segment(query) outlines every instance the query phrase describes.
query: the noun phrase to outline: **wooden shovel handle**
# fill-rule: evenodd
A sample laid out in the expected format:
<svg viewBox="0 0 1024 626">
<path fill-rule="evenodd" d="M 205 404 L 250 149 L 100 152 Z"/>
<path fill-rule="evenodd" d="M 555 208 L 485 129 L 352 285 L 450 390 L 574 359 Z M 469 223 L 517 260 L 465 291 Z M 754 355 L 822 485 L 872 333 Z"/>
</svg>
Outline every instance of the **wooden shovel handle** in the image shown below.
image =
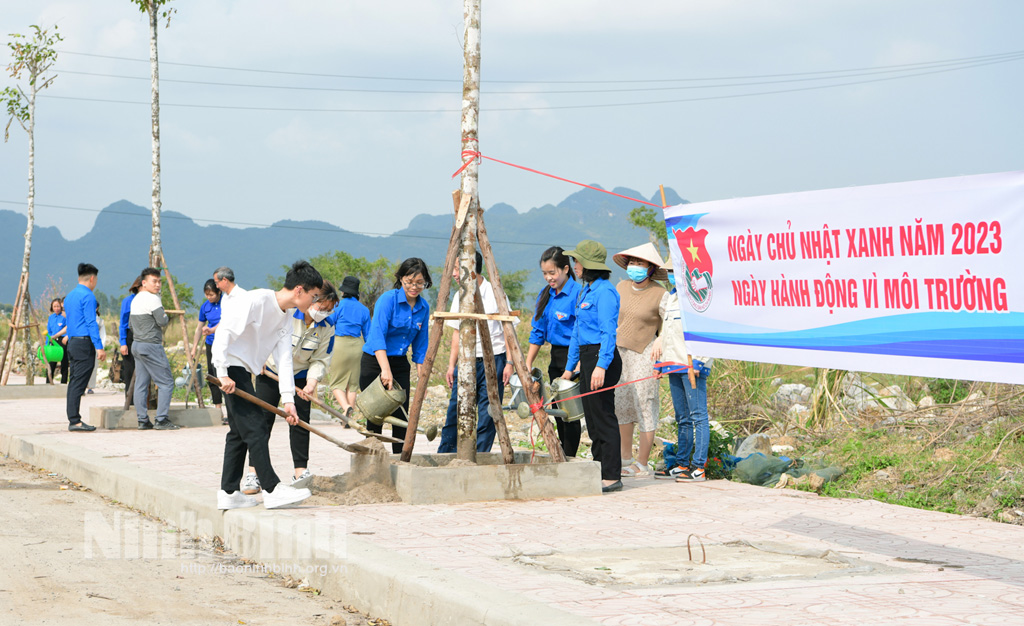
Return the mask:
<svg viewBox="0 0 1024 626">
<path fill-rule="evenodd" d="M 326 434 L 314 427 L 301 420 L 296 425 L 312 433 L 317 435 L 351 453 L 371 453 L 370 449 L 358 444 L 349 444 L 336 439 Z M 285 418 L 289 417 L 289 413 L 258 398 L 258 397 L 236 388 L 234 394 L 265 410 Z M 207 381 L 220 387 L 220 379 L 208 374 Z"/>
</svg>

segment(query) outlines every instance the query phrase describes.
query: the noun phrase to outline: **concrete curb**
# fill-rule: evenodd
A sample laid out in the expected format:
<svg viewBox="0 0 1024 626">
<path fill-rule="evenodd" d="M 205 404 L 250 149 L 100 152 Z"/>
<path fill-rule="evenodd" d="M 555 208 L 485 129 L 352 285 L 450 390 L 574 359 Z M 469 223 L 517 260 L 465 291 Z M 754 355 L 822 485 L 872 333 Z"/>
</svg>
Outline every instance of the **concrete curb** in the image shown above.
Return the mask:
<svg viewBox="0 0 1024 626">
<path fill-rule="evenodd" d="M 225 546 L 242 557 L 263 563 L 292 563 L 296 561 L 324 568 L 305 575 L 311 585 L 334 597 L 341 597 L 361 611 L 383 616 L 398 626 L 421 624 L 443 625 L 482 624 L 497 626 L 516 626 L 546 623 L 570 626 L 593 626 L 596 622 L 549 606 L 515 593 L 510 593 L 423 561 L 353 537 L 328 524 L 293 515 L 286 510 L 268 511 L 260 507 L 223 512 L 216 509 L 215 494 L 178 479 L 149 472 L 120 459 L 113 458 L 41 435 L 16 435 L 0 432 L 0 453 L 25 463 L 55 471 L 97 492 L 196 535 L 221 536 Z M 330 572 L 330 565 L 342 566 L 338 572 Z"/>
</svg>

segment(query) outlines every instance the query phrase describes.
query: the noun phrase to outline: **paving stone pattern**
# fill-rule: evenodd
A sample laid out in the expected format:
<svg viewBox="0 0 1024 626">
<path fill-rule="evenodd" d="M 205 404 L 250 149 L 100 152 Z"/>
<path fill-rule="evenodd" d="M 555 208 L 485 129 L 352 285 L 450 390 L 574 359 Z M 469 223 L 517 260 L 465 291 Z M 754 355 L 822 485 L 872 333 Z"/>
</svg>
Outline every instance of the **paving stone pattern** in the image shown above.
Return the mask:
<svg viewBox="0 0 1024 626">
<path fill-rule="evenodd" d="M 1024 529 L 980 519 L 918 510 L 870 501 L 825 498 L 801 492 L 765 489 L 726 481 L 686 484 L 649 479 L 626 479 L 624 492 L 603 496 L 520 502 L 496 502 L 415 506 L 399 503 L 291 509 L 287 515 L 323 517 L 325 510 L 343 532 L 465 575 L 481 583 L 608 625 L 668 626 L 730 624 L 850 624 L 891 623 L 928 625 L 1024 623 Z M 732 540 L 783 545 L 795 550 L 827 551 L 878 566 L 876 572 L 792 580 L 756 580 L 700 585 L 631 585 L 628 579 L 612 585 L 587 584 L 565 573 L 519 563 L 514 556 L 686 545 L 691 533 L 701 537 L 712 560 L 716 546 Z M 0 400 L 0 430 L 7 434 L 39 434 L 133 464 L 150 475 L 168 475 L 210 490 L 211 502 L 218 488 L 225 429 L 215 427 L 162 431 L 125 431 L 67 432 L 62 399 Z M 348 471 L 349 454 L 313 435 L 310 468 L 321 476 Z M 274 465 L 280 477 L 290 476 L 291 464 L 286 425 L 279 419 L 270 444 Z M 117 404 L 120 396 L 104 393 L 84 397 L 83 407 Z M 349 442 L 361 438 L 353 431 L 321 424 L 332 436 Z M 433 452 L 437 446 L 421 438 L 416 451 Z"/>
</svg>

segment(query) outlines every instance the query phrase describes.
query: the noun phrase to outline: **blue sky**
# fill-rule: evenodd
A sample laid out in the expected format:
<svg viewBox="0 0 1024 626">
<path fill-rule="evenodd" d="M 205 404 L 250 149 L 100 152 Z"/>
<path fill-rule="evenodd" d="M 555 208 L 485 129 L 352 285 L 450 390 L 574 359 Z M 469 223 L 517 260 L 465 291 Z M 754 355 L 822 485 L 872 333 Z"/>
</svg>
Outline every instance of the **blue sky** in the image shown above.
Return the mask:
<svg viewBox="0 0 1024 626">
<path fill-rule="evenodd" d="M 1020 117 L 1024 61 L 976 58 L 1019 51 L 1024 3 L 1012 0 L 861 0 L 685 1 L 483 0 L 481 148 L 484 154 L 607 188 L 625 186 L 651 195 L 661 183 L 696 201 L 1024 169 L 1024 120 Z M 164 207 L 197 218 L 266 224 L 283 219 L 319 219 L 359 232 L 393 232 L 417 214 L 449 212 L 453 173 L 460 165 L 459 115 L 462 68 L 462 3 L 457 0 L 286 2 L 267 0 L 175 0 L 171 26 L 160 30 Z M 56 81 L 37 111 L 37 203 L 95 210 L 122 198 L 147 207 L 150 202 L 149 69 L 148 60 L 147 21 L 128 0 L 0 1 L 0 33 L 27 32 L 29 24 L 58 24 L 64 37 Z M 481 203 L 509 202 L 520 211 L 562 199 L 578 188 L 485 161 L 480 172 Z M 0 147 L 0 208 L 25 212 L 27 139 L 12 127 L 11 140 Z M 59 226 L 69 239 L 86 233 L 96 213 L 39 206 L 38 224 Z M 394 110 L 423 112 L 327 112 L 296 109 Z M 369 93 L 364 90 L 416 91 L 438 93 Z M 926 65 L 955 59 L 977 59 L 945 65 Z"/>
</svg>

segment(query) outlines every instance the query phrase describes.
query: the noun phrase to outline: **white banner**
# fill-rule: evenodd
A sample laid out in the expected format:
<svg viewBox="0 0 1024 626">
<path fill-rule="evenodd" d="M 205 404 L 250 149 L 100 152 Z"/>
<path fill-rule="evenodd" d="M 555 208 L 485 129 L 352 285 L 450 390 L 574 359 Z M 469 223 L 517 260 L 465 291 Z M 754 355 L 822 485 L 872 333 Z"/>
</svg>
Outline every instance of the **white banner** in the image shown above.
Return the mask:
<svg viewBox="0 0 1024 626">
<path fill-rule="evenodd" d="M 664 209 L 672 259 L 675 269 L 690 353 L 733 359 L 910 375 L 1024 384 L 1024 278 L 1024 201 L 1024 171 L 678 205 Z"/>
</svg>

